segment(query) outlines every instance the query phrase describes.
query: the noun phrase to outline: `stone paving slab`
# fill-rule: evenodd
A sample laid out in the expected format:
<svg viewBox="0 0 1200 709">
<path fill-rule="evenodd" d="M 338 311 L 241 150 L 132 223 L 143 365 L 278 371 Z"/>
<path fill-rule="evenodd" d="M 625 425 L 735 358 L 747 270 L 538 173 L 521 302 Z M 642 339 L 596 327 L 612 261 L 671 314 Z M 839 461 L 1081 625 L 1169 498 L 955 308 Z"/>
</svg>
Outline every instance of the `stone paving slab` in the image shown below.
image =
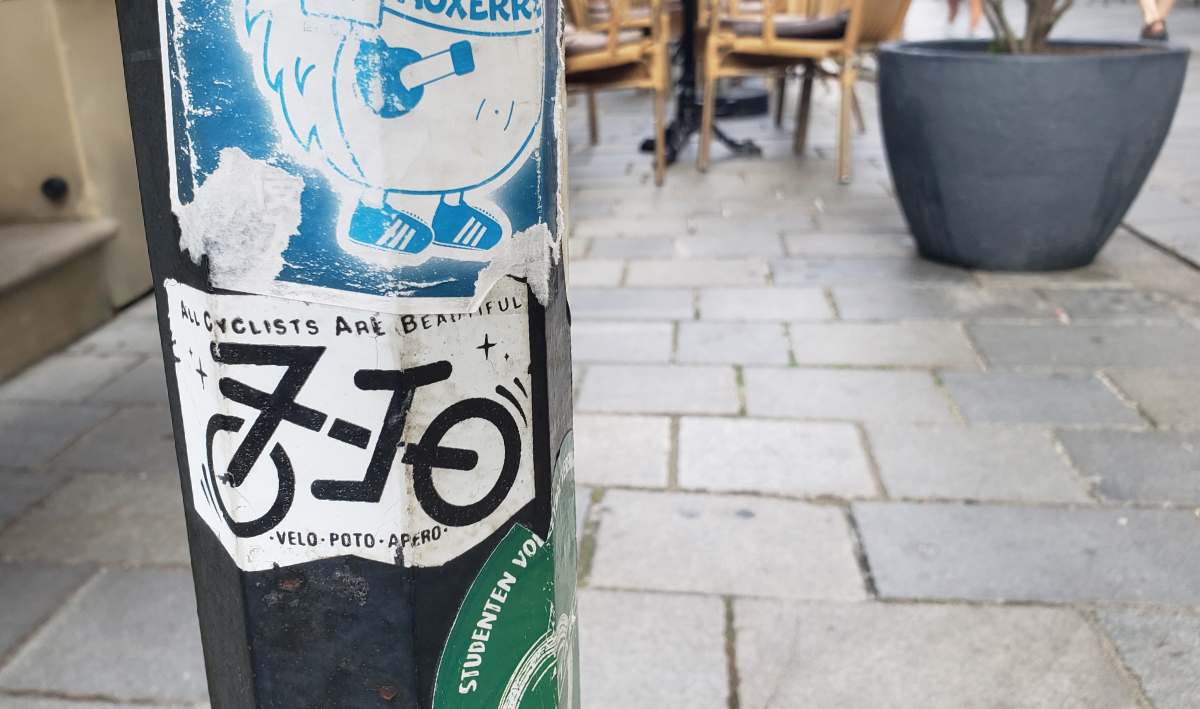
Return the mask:
<svg viewBox="0 0 1200 709">
<path fill-rule="evenodd" d="M 775 368 L 747 368 L 744 372 L 746 405 L 747 413 L 752 416 L 805 418 L 810 419 L 882 421 L 924 423 L 956 423 L 953 413 L 928 373 L 924 372 Z"/>
<path fill-rule="evenodd" d="M 985 289 L 972 286 L 930 286 L 887 285 L 883 286 L 838 286 L 833 288 L 833 297 L 841 317 L 846 320 L 897 319 L 997 319 L 1054 320 L 1055 316 L 1051 308 L 1031 290 L 1013 289 Z"/>
<path fill-rule="evenodd" d="M 1132 367 L 1200 367 L 1200 331 L 1186 326 L 1130 326 L 1126 327 L 980 324 L 967 325 L 968 333 L 986 360 L 995 366 L 1072 366 L 1095 367 L 1119 366 Z"/>
<path fill-rule="evenodd" d="M 163 570 L 109 570 L 88 583 L 65 607 L 40 630 L 0 672 L 0 689 L 49 692 L 78 697 L 102 697 L 114 700 L 206 701 L 207 691 L 191 575 L 187 571 Z"/>
<path fill-rule="evenodd" d="M 1132 224 L 1131 226 L 1147 238 L 1194 265 L 1200 264 L 1200 219 L 1185 220 L 1150 224 Z"/>
<path fill-rule="evenodd" d="M 6 696 L 0 694 L 4 709 L 206 709 L 209 705 L 205 703 L 180 703 L 162 704 L 154 703 L 148 704 L 140 702 L 136 704 L 67 700 L 20 696 Z"/>
<path fill-rule="evenodd" d="M 865 598 L 846 520 L 841 508 L 759 497 L 692 493 L 609 490 L 604 497 L 595 555 L 592 562 L 589 584 L 594 587 L 833 600 L 856 600 Z"/>
<path fill-rule="evenodd" d="M 169 409 L 161 406 L 154 407 L 136 406 L 122 409 L 85 434 L 53 461 L 52 468 L 56 470 L 103 470 L 119 472 L 149 473 L 173 478 L 179 470 Z"/>
<path fill-rule="evenodd" d="M 0 563 L 0 597 L 3 601 L 4 612 L 0 614 L 0 664 L 16 648 L 18 643 L 29 635 L 77 589 L 95 573 L 95 568 L 89 565 L 73 565 L 30 563 Z M 0 696 L 0 706 L 5 706 L 5 699 Z"/>
<path fill-rule="evenodd" d="M 1099 431 L 1062 431 L 1058 435 L 1066 450 L 1082 473 L 1092 479 L 1095 490 L 1107 500 L 1155 503 L 1200 504 L 1200 433 Z"/>
<path fill-rule="evenodd" d="M 1181 320 L 1168 304 L 1154 294 L 1143 291 L 1126 289 L 1090 290 L 1065 289 L 1045 291 L 1047 299 L 1061 307 L 1073 321 L 1107 321 L 1176 324 Z"/>
<path fill-rule="evenodd" d="M 643 259 L 668 258 L 674 253 L 674 240 L 670 237 L 660 236 L 650 237 L 606 238 L 594 238 L 586 255 L 590 259 L 629 259 L 634 258 Z"/>
<path fill-rule="evenodd" d="M 671 420 L 666 417 L 638 416 L 606 416 L 581 414 L 574 417 L 575 444 L 575 478 L 578 484 L 601 486 L 615 485 L 620 486 L 664 488 L 668 482 L 671 441 Z"/>
<path fill-rule="evenodd" d="M 107 353 L 128 353 L 161 356 L 162 351 L 157 321 L 154 318 L 122 314 L 108 324 L 72 345 L 66 352 L 70 354 Z"/>
<path fill-rule="evenodd" d="M 0 470 L 0 531 L 2 531 L 31 505 L 44 497 L 57 485 L 62 482 L 62 476 L 48 473 L 35 473 L 23 470 Z"/>
<path fill-rule="evenodd" d="M 874 497 L 876 491 L 857 428 L 849 423 L 807 423 L 769 420 L 683 417 L 679 423 L 679 487 L 712 491 L 758 492 L 800 496 Z"/>
<path fill-rule="evenodd" d="M 748 215 L 742 215 L 737 217 L 720 215 L 699 215 L 688 219 L 689 233 L 695 235 L 735 236 L 741 238 L 752 235 L 756 237 L 774 237 L 778 239 L 783 230 L 806 230 L 811 228 L 811 221 L 806 214 L 798 214 L 793 210 L 788 210 L 782 213 L 763 213 Z"/>
<path fill-rule="evenodd" d="M 1134 409 L 1128 406 L 1096 376 L 1082 373 L 946 372 L 940 375 L 947 389 L 969 423 L 1003 423 L 1076 424 L 1144 426 L 1145 422 Z"/>
<path fill-rule="evenodd" d="M 908 234 L 908 225 L 896 209 L 892 214 L 875 216 L 863 215 L 843 216 L 821 215 L 815 220 L 817 228 L 824 232 L 835 233 L 881 232 L 890 232 L 900 234 Z"/>
<path fill-rule="evenodd" d="M 579 412 L 654 413 L 699 413 L 728 414 L 737 413 L 739 407 L 735 373 L 731 367 L 705 366 L 676 366 L 672 367 L 642 366 L 594 365 L 588 367 L 576 404 Z"/>
<path fill-rule="evenodd" d="M 58 355 L 49 357 L 0 387 L 0 401 L 8 402 L 23 401 L 57 403 L 79 403 L 136 365 L 141 359 L 141 355 L 131 354 L 110 355 Z M 159 370 L 163 366 L 160 359 Z"/>
<path fill-rule="evenodd" d="M 635 261 L 630 263 L 625 282 L 628 286 L 672 287 L 733 286 L 746 286 L 765 284 L 766 268 L 761 260 L 697 260 L 653 260 Z"/>
<path fill-rule="evenodd" d="M 868 425 L 868 439 L 886 489 L 892 497 L 926 499 L 935 498 L 1088 504 L 1092 501 L 1083 482 L 1055 449 L 1045 431 L 1026 428 L 966 428 Z"/>
<path fill-rule="evenodd" d="M 722 599 L 710 596 L 627 592 L 581 589 L 578 595 L 582 709 L 728 709 L 728 664 L 725 654 L 725 608 Z"/>
<path fill-rule="evenodd" d="M 979 365 L 967 341 L 954 323 L 789 323 L 789 331 L 794 359 L 799 365 L 824 365 L 934 367 L 978 369 Z"/>
<path fill-rule="evenodd" d="M 783 326 L 777 323 L 754 323 L 688 322 L 679 323 L 675 359 L 679 363 L 710 364 L 771 364 L 786 365 L 789 361 L 788 349 Z"/>
<path fill-rule="evenodd" d="M 790 233 L 783 236 L 789 257 L 890 257 L 894 256 L 909 257 L 914 254 L 914 245 L 910 236 L 906 234 L 860 234 L 846 233 L 840 234 L 818 233 Z"/>
<path fill-rule="evenodd" d="M 39 505 L 0 534 L 0 559 L 53 561 L 68 563 L 86 562 L 127 564 L 189 564 L 189 558 L 179 480 L 176 476 L 96 473 L 76 477 L 52 493 Z"/>
<path fill-rule="evenodd" d="M 660 289 L 618 290 L 577 288 L 573 282 L 570 294 L 570 306 L 573 319 L 624 319 L 675 320 L 692 319 L 694 311 L 694 293 L 689 289 Z"/>
<path fill-rule="evenodd" d="M 581 322 L 571 326 L 571 346 L 573 359 L 582 362 L 654 362 L 665 363 L 671 360 L 675 327 L 670 323 Z"/>
<path fill-rule="evenodd" d="M 945 504 L 877 503 L 854 503 L 853 511 L 879 595 L 884 598 L 989 600 L 1061 602 L 1117 602 L 1191 606 L 1200 605 L 1200 518 L 1191 510 L 1097 509 Z"/>
<path fill-rule="evenodd" d="M 1116 267 L 1101 258 L 1089 265 L 1076 269 L 1045 272 L 998 272 L 976 271 L 975 276 L 979 284 L 987 288 L 1070 288 L 1127 287 Z"/>
<path fill-rule="evenodd" d="M 1140 680 L 1145 693 L 1157 709 L 1193 709 L 1200 705 L 1200 617 L 1194 614 L 1139 610 L 1100 609 L 1097 613 L 1099 622 L 1112 639 L 1125 663 Z"/>
<path fill-rule="evenodd" d="M 140 364 L 94 394 L 88 400 L 93 403 L 116 404 L 137 404 L 166 406 L 168 402 L 168 395 L 162 357 L 151 355 Z"/>
<path fill-rule="evenodd" d="M 588 487 L 577 485 L 575 489 L 575 518 L 577 550 L 581 549 L 586 525 L 591 504 L 592 489 Z"/>
<path fill-rule="evenodd" d="M 1145 188 L 1139 194 L 1125 216 L 1124 221 L 1135 225 L 1145 225 L 1185 221 L 1200 221 L 1200 210 L 1188 204 L 1175 196 L 1157 189 Z"/>
<path fill-rule="evenodd" d="M 938 283 L 972 283 L 970 273 L 915 258 L 843 258 L 811 259 L 793 258 L 772 260 L 770 264 L 775 283 L 781 285 L 818 285 L 861 284 L 887 282 Z"/>
<path fill-rule="evenodd" d="M 112 408 L 90 405 L 22 404 L 0 404 L 0 466 L 23 467 L 37 467 L 43 465 L 53 455 L 89 428 L 111 413 Z"/>
<path fill-rule="evenodd" d="M 771 233 L 746 233 L 731 239 L 729 232 L 710 235 L 691 235 L 676 238 L 674 246 L 674 255 L 679 258 L 691 259 L 700 258 L 761 257 L 783 257 L 783 243 L 781 237 Z"/>
<path fill-rule="evenodd" d="M 620 285 L 624 276 L 626 265 L 626 261 L 616 260 L 576 260 L 569 263 L 570 281 L 573 287 L 614 287 Z"/>
<path fill-rule="evenodd" d="M 1136 685 L 1105 651 L 1098 636 L 1078 612 L 1066 609 L 1026 607 L 978 607 L 955 605 L 928 605 L 793 603 L 741 598 L 734 603 L 740 705 L 741 709 L 884 707 L 891 709 L 944 709 L 983 708 L 1060 709 L 1067 707 L 1098 709 L 1132 709 L 1140 707 Z"/>
<path fill-rule="evenodd" d="M 603 218 L 576 219 L 572 226 L 572 236 L 579 237 L 607 238 L 652 236 L 672 236 L 683 233 L 688 229 L 685 218 L 672 216 L 654 216 L 644 215 L 634 219 L 623 215 Z M 573 184 L 573 188 L 583 186 Z M 573 177 L 572 183 L 576 183 Z"/>
<path fill-rule="evenodd" d="M 1200 370 L 1157 370 L 1111 369 L 1105 371 L 1124 393 L 1139 404 L 1143 411 L 1159 426 L 1191 428 L 1200 428 Z"/>
<path fill-rule="evenodd" d="M 799 320 L 820 320 L 833 318 L 833 313 L 823 291 L 818 288 L 790 288 L 773 287 L 769 288 L 713 288 L 699 291 L 699 316 L 705 320 L 763 320 L 776 321 Z"/>
</svg>

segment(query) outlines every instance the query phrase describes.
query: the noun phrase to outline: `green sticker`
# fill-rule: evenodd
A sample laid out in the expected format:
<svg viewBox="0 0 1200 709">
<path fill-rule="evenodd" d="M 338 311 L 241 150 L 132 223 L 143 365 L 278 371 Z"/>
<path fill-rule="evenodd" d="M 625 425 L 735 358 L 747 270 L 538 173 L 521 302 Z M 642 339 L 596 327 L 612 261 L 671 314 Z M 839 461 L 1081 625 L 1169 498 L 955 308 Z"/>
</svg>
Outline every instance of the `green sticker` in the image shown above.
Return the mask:
<svg viewBox="0 0 1200 709">
<path fill-rule="evenodd" d="M 514 525 L 489 557 L 467 594 L 445 644 L 435 684 L 433 709 L 568 709 L 578 706 L 574 591 L 575 563 L 575 537 L 573 483 L 573 437 L 569 434 L 561 445 L 553 483 L 553 523 L 547 541 L 520 524 Z"/>
<path fill-rule="evenodd" d="M 554 565 L 552 546 L 523 526 L 515 525 L 504 538 L 483 567 L 467 595 L 448 638 L 439 668 L 434 693 L 434 709 L 553 709 L 557 704 L 557 688 L 555 680 L 556 628 L 553 611 Z"/>
</svg>

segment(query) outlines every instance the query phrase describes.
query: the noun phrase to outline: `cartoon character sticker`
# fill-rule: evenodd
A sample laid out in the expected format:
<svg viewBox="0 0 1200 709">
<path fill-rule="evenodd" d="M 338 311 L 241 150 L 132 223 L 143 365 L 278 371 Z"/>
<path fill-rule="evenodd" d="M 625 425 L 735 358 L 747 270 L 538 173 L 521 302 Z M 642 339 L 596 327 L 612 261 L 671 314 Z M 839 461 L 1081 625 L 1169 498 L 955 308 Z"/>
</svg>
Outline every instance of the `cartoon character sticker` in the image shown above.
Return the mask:
<svg viewBox="0 0 1200 709">
<path fill-rule="evenodd" d="M 480 274 L 518 238 L 547 237 L 539 177 L 547 89 L 542 0 L 164 0 L 162 19 L 166 89 L 170 104 L 174 208 L 180 219 L 181 245 L 198 264 L 207 257 L 211 283 L 217 287 L 395 312 L 465 309 L 490 286 Z"/>
</svg>

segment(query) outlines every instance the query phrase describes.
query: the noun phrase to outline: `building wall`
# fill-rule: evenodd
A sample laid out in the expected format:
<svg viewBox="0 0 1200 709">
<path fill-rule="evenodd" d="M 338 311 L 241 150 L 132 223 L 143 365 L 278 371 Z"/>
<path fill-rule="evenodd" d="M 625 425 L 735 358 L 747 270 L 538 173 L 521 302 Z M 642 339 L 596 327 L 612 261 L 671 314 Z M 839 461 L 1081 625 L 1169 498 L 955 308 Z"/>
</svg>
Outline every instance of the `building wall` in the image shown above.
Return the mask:
<svg viewBox="0 0 1200 709">
<path fill-rule="evenodd" d="M 68 79 L 86 175 L 88 197 L 95 212 L 116 219 L 121 226 L 118 235 L 107 247 L 105 257 L 106 279 L 115 304 L 122 305 L 146 292 L 152 284 L 149 266 L 128 111 L 115 7 L 113 0 L 56 0 L 65 69 Z"/>
<path fill-rule="evenodd" d="M 84 171 L 69 88 L 65 74 L 55 5 L 49 0 L 6 0 L 0 3 L 0 169 L 0 223 L 72 219 L 87 215 L 91 210 L 86 197 Z M 58 204 L 50 202 L 40 192 L 40 184 L 49 176 L 61 176 L 72 187 L 65 200 Z"/>
<path fill-rule="evenodd" d="M 115 218 L 121 230 L 105 251 L 105 279 L 114 303 L 120 306 L 145 293 L 151 287 L 114 4 L 109 0 L 1 0 L 0 5 L 0 223 L 64 220 L 101 216 Z M 66 180 L 70 189 L 62 203 L 51 202 L 39 191 L 43 181 L 54 175 Z"/>
</svg>

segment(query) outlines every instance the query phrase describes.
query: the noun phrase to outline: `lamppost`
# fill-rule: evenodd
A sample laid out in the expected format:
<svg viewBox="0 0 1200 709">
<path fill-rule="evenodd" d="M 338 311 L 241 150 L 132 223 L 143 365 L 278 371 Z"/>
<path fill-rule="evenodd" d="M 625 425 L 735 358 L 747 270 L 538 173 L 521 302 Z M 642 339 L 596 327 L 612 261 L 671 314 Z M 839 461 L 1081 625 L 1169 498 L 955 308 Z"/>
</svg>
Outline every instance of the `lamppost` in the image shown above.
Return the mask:
<svg viewBox="0 0 1200 709">
<path fill-rule="evenodd" d="M 117 0 L 128 93 L 213 709 L 285 707 L 577 707 L 574 584 L 576 574 L 569 331 L 562 255 L 564 146 L 558 4 L 518 0 Z"/>
</svg>

